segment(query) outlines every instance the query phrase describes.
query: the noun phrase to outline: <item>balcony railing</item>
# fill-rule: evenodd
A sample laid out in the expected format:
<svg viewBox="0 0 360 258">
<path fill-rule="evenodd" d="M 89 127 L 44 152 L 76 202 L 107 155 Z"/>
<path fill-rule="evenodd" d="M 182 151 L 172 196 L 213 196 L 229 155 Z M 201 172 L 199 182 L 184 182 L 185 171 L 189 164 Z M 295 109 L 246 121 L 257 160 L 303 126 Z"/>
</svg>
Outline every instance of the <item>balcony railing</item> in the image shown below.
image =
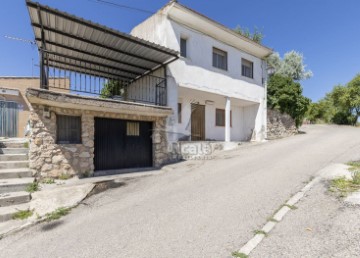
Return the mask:
<svg viewBox="0 0 360 258">
<path fill-rule="evenodd" d="M 122 74 L 120 76 L 116 69 L 84 62 L 54 55 L 50 53 L 45 53 L 42 66 L 44 70 L 41 88 L 46 89 L 52 89 L 63 92 L 82 95 L 95 96 L 103 98 L 109 98 L 117 100 L 135 102 L 163 106 L 167 106 L 167 94 L 166 79 L 152 74 L 140 75 L 135 78 L 125 78 L 126 76 Z"/>
</svg>

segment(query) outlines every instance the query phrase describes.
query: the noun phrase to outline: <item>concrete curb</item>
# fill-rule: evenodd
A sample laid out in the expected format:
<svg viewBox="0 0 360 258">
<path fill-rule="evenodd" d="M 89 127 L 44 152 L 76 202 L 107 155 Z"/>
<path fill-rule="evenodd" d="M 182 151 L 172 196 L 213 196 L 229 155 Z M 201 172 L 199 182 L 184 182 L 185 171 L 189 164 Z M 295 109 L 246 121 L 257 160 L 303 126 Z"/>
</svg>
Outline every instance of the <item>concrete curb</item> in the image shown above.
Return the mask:
<svg viewBox="0 0 360 258">
<path fill-rule="evenodd" d="M 310 190 L 313 186 L 321 180 L 321 176 L 318 176 L 310 181 L 310 182 L 303 187 L 300 191 L 295 194 L 287 201 L 285 205 L 280 208 L 272 217 L 273 221 L 269 221 L 265 224 L 261 230 L 267 234 L 271 232 L 278 223 L 285 217 L 288 212 L 292 210 L 289 206 L 292 206 L 299 202 L 305 195 L 306 192 Z M 242 246 L 238 252 L 248 256 L 262 241 L 266 235 L 261 233 L 258 233 L 250 239 L 244 246 Z"/>
</svg>

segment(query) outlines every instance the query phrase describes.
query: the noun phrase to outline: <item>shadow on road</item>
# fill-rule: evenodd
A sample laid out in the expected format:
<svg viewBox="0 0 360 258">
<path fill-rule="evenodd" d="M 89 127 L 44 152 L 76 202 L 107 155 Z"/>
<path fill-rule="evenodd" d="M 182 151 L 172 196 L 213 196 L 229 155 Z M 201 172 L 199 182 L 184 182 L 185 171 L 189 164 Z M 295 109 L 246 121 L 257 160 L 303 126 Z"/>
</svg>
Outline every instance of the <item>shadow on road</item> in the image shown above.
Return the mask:
<svg viewBox="0 0 360 258">
<path fill-rule="evenodd" d="M 64 223 L 64 221 L 62 220 L 58 220 L 60 221 L 56 221 L 45 223 L 47 224 L 42 225 L 41 230 L 44 231 L 49 231 L 56 228 Z"/>
</svg>

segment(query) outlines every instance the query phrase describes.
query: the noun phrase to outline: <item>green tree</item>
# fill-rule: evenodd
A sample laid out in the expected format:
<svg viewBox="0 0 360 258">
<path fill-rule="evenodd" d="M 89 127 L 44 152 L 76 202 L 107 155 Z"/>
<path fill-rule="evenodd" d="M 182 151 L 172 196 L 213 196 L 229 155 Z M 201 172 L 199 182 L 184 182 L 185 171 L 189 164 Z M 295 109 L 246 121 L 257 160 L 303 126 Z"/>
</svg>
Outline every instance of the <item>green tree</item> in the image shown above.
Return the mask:
<svg viewBox="0 0 360 258">
<path fill-rule="evenodd" d="M 283 76 L 278 74 L 275 74 L 270 77 L 268 84 L 268 107 L 279 110 L 283 113 L 289 114 L 295 121 L 296 127 L 300 127 L 305 116 L 311 101 L 307 98 L 302 95 L 302 88 L 300 83 L 294 81 L 292 78 Z"/>
<path fill-rule="evenodd" d="M 312 123 L 328 123 L 332 122 L 332 118 L 333 118 L 336 112 L 332 99 L 328 96 L 325 97 L 325 98 L 321 100 L 316 103 L 311 103 L 307 112 L 306 117 Z"/>
<path fill-rule="evenodd" d="M 353 125 L 356 125 L 360 115 L 360 74 L 359 74 L 355 76 L 353 80 L 349 82 L 348 86 L 347 84 L 348 89 L 347 98 L 348 96 L 349 105 L 352 115 L 353 113 L 354 118 Z"/>
<path fill-rule="evenodd" d="M 349 82 L 346 86 L 339 85 L 334 87 L 334 88 L 330 94 L 334 104 L 338 111 L 333 118 L 333 122 L 339 124 L 345 124 L 356 125 L 360 115 L 360 75 L 356 75 L 354 79 Z"/>
<path fill-rule="evenodd" d="M 331 122 L 337 124 L 356 125 L 359 119 L 360 113 L 360 74 L 354 77 L 349 83 L 344 86 L 340 85 L 335 86 L 331 92 L 327 94 L 325 98 L 321 100 L 317 103 L 313 103 L 310 108 L 307 114 L 307 118 L 312 121 L 317 120 L 322 120 L 326 122 Z"/>
<path fill-rule="evenodd" d="M 285 77 L 289 77 L 296 81 L 312 78 L 313 74 L 310 70 L 306 70 L 306 66 L 304 63 L 304 58 L 302 54 L 293 50 L 285 54 L 283 58 L 280 57 L 279 53 L 273 53 L 267 58 L 267 62 L 270 67 L 274 69 L 274 74 L 280 75 Z"/>
<path fill-rule="evenodd" d="M 125 82 L 116 80 L 109 80 L 108 82 L 104 84 L 103 88 L 101 89 L 100 96 L 102 98 L 110 98 L 114 96 L 121 96 L 125 98 L 126 98 L 127 94 L 127 85 Z"/>
<path fill-rule="evenodd" d="M 243 36 L 252 40 L 257 43 L 261 44 L 264 37 L 264 34 L 256 27 L 255 26 L 254 31 L 252 34 L 248 28 L 243 28 L 239 25 L 238 24 L 234 30 L 233 28 L 233 31 Z"/>
</svg>

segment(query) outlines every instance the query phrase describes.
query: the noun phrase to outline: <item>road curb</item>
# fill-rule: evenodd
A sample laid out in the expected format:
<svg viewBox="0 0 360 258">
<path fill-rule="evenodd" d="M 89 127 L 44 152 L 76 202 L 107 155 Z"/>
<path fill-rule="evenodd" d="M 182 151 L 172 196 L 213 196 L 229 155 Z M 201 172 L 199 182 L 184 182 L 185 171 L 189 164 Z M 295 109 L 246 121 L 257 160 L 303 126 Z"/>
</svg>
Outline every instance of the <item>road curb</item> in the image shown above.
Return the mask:
<svg viewBox="0 0 360 258">
<path fill-rule="evenodd" d="M 313 179 L 303 187 L 300 191 L 295 194 L 273 215 L 272 220 L 267 222 L 263 227 L 261 231 L 265 232 L 263 233 L 258 233 L 249 240 L 246 244 L 242 246 L 238 252 L 248 256 L 262 241 L 265 237 L 265 233 L 268 234 L 274 229 L 277 224 L 281 222 L 288 212 L 289 212 L 293 209 L 288 206 L 293 206 L 297 203 L 304 197 L 306 192 L 310 190 L 313 186 L 321 180 L 320 176 Z"/>
</svg>

